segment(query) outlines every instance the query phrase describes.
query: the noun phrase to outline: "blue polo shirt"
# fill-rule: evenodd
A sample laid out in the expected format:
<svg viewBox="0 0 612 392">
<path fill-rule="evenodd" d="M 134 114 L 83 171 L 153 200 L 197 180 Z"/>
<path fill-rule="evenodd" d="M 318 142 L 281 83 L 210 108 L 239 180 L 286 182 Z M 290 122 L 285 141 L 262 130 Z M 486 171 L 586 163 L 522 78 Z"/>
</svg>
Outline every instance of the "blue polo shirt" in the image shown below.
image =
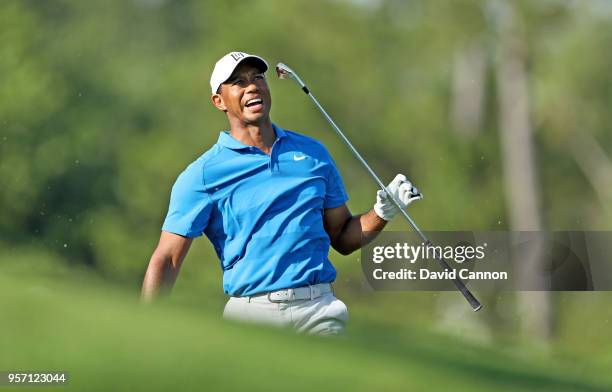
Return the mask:
<svg viewBox="0 0 612 392">
<path fill-rule="evenodd" d="M 206 233 L 218 256 L 223 273 L 223 288 L 227 294 L 240 296 L 335 281 L 336 271 L 328 258 L 330 239 L 323 226 L 323 210 L 343 205 L 348 199 L 341 177 L 330 155 L 321 143 L 309 137 L 274 126 L 276 138 L 269 156 L 256 147 L 246 145 L 236 140 L 227 132 L 221 132 L 217 143 L 191 164 L 180 174 L 172 189 L 169 208 L 162 230 L 188 237 L 196 237 Z"/>
</svg>

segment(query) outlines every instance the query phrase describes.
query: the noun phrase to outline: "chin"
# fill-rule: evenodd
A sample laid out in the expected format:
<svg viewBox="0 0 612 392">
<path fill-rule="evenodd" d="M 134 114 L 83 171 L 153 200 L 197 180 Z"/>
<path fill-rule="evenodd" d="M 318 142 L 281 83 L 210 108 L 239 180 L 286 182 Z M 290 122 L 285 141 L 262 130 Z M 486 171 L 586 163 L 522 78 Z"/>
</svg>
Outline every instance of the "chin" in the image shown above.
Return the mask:
<svg viewBox="0 0 612 392">
<path fill-rule="evenodd" d="M 264 113 L 259 113 L 261 114 L 251 114 L 251 115 L 247 117 L 245 115 L 244 120 L 245 122 L 253 124 L 256 124 L 264 122 L 269 119 L 269 118 L 268 114 Z"/>
</svg>

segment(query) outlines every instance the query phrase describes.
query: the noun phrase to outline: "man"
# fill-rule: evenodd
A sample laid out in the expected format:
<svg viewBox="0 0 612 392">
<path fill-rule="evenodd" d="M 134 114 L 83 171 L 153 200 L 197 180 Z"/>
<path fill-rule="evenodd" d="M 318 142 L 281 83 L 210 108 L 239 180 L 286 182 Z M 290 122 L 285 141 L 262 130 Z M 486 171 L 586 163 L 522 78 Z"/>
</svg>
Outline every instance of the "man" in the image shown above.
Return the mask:
<svg viewBox="0 0 612 392">
<path fill-rule="evenodd" d="M 224 292 L 231 296 L 224 310 L 224 317 L 282 326 L 291 326 L 299 331 L 325 335 L 338 334 L 344 330 L 348 315 L 346 306 L 334 296 L 331 285 L 337 274 L 328 257 L 329 245 L 345 256 L 372 239 L 399 211 L 384 191 L 378 191 L 375 207 L 365 214 L 353 216 L 345 204 L 348 199 L 338 170 L 324 146 L 314 139 L 282 129 L 270 120 L 271 98 L 265 75 L 269 65 L 260 57 L 240 52 L 232 52 L 217 61 L 210 80 L 213 106 L 227 115 L 230 131 L 220 133 L 217 143 L 183 171 L 173 186 L 168 214 L 163 225 L 160 241 L 150 260 L 143 284 L 142 297 L 149 301 L 163 288 L 172 288 L 193 238 L 206 233 L 222 263 Z M 398 175 L 387 187 L 404 207 L 421 196 L 404 176 Z"/>
</svg>

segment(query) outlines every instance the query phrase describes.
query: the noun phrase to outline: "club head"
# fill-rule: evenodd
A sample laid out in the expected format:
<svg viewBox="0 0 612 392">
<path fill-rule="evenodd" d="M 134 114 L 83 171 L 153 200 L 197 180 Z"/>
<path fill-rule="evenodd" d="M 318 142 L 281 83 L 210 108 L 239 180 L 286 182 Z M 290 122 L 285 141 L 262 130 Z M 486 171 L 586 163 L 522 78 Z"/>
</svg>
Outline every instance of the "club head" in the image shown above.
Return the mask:
<svg viewBox="0 0 612 392">
<path fill-rule="evenodd" d="M 294 73 L 288 66 L 283 63 L 278 63 L 276 66 L 276 70 L 277 74 L 280 79 L 293 79 L 294 77 Z"/>
<path fill-rule="evenodd" d="M 309 91 L 305 84 L 297 74 L 290 68 L 286 64 L 282 63 L 278 63 L 276 66 L 276 70 L 277 74 L 280 79 L 291 79 L 295 81 L 307 95 Z"/>
</svg>

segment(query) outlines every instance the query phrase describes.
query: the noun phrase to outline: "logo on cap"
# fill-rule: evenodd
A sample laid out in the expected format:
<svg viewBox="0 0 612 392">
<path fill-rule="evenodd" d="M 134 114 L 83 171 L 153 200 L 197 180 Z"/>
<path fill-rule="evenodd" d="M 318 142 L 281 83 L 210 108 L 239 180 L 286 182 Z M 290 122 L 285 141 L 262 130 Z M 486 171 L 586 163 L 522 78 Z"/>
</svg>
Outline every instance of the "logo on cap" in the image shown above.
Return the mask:
<svg viewBox="0 0 612 392">
<path fill-rule="evenodd" d="M 241 52 L 233 52 L 230 54 L 232 58 L 236 61 L 238 61 L 240 59 L 245 57 L 246 55 L 245 53 Z"/>
</svg>

